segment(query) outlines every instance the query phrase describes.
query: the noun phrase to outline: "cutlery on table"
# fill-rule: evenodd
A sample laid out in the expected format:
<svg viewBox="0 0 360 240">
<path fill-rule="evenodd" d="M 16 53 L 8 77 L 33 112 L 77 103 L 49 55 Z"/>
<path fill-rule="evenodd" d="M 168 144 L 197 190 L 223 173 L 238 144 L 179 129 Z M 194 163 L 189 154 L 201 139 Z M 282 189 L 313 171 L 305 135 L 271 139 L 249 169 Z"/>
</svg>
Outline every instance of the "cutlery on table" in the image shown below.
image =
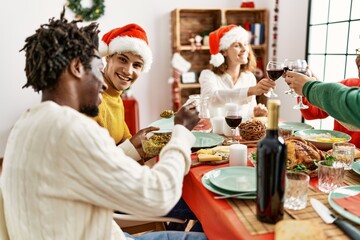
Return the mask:
<svg viewBox="0 0 360 240">
<path fill-rule="evenodd" d="M 254 195 L 256 193 L 254 192 L 241 192 L 243 193 L 230 194 L 218 196 L 214 196 L 214 199 L 223 199 L 237 197 L 250 195 Z"/>
<path fill-rule="evenodd" d="M 355 228 L 354 226 L 347 222 L 338 218 L 322 203 L 318 200 L 314 198 L 310 198 L 310 202 L 312 206 L 317 213 L 322 219 L 325 223 L 329 224 L 333 223 L 339 227 L 346 235 L 352 239 L 356 240 L 360 239 L 360 231 Z"/>
</svg>

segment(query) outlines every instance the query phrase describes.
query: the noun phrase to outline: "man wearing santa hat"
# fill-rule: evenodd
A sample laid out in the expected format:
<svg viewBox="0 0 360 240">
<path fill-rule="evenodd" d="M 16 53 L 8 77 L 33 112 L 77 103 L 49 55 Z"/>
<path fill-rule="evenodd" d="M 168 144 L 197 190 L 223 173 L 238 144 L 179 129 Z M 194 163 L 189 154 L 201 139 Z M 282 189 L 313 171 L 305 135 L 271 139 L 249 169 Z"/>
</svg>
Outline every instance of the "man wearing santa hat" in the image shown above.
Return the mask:
<svg viewBox="0 0 360 240">
<path fill-rule="evenodd" d="M 150 70 L 153 59 L 151 50 L 148 44 L 148 40 L 145 30 L 137 24 L 132 23 L 118 28 L 112 29 L 103 36 L 99 46 L 99 54 L 106 59 L 106 65 L 103 72 L 104 80 L 109 87 L 102 95 L 103 97 L 102 102 L 99 106 L 99 113 L 95 120 L 103 127 L 107 129 L 117 145 L 125 149 L 133 149 L 129 153 L 133 158 L 139 160 L 146 155 L 143 152 L 141 141 L 147 133 L 159 129 L 154 127 L 148 127 L 141 130 L 132 137 L 124 118 L 124 106 L 122 101 L 121 94 L 127 89 L 139 78 L 142 73 Z M 188 219 L 197 220 L 196 216 L 191 211 L 183 199 L 180 200 L 168 216 L 187 220 L 185 224 L 171 223 L 167 225 L 167 230 L 185 230 Z M 201 223 L 197 222 L 197 224 L 193 227 L 192 231 L 202 231 Z"/>
<path fill-rule="evenodd" d="M 152 53 L 150 49 L 145 31 L 141 27 L 136 24 L 129 24 L 125 26 L 113 29 L 105 34 L 99 44 L 99 52 L 100 56 L 105 57 L 106 65 L 103 71 L 103 76 L 108 88 L 103 94 L 103 100 L 99 107 L 99 114 L 95 119 L 101 126 L 107 129 L 117 145 L 122 143 L 134 148 L 134 158 L 140 160 L 141 156 L 135 150 L 142 152 L 141 139 L 147 133 L 151 131 L 158 130 L 158 128 L 150 127 L 139 131 L 133 138 L 124 119 L 124 106 L 122 101 L 121 94 L 133 84 L 138 79 L 142 72 L 148 72 L 152 63 Z"/>
</svg>

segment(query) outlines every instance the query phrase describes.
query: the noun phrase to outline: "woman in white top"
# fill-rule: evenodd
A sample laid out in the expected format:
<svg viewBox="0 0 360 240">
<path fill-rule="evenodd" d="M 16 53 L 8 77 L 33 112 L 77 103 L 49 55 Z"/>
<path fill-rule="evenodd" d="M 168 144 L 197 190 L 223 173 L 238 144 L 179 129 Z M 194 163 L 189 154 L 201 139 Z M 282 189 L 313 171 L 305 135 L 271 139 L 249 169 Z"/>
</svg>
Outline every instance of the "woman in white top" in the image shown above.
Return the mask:
<svg viewBox="0 0 360 240">
<path fill-rule="evenodd" d="M 256 68 L 256 59 L 250 45 L 250 33 L 240 26 L 233 25 L 223 26 L 209 34 L 209 40 L 211 57 L 210 64 L 211 69 L 202 71 L 199 79 L 201 86 L 201 97 L 209 97 L 210 116 L 224 115 L 224 105 L 228 102 L 236 103 L 240 108 L 243 119 L 248 119 L 254 116 L 267 116 L 267 108 L 262 104 L 257 104 L 256 100 L 256 96 L 268 92 L 270 89 L 275 87 L 275 82 L 268 79 L 261 79 L 258 83 L 253 73 Z"/>
</svg>

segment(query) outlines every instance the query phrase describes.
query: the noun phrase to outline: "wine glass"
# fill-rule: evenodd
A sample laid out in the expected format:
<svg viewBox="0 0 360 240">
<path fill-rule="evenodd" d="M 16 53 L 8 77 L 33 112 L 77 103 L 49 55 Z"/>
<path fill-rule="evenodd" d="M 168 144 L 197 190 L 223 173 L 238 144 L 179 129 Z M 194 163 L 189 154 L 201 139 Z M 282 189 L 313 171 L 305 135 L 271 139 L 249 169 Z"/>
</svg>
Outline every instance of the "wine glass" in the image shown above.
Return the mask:
<svg viewBox="0 0 360 240">
<path fill-rule="evenodd" d="M 284 64 L 284 72 L 288 71 L 292 71 L 296 67 L 299 62 L 297 61 L 300 59 L 295 60 L 287 59 L 285 59 Z M 291 95 L 295 93 L 294 89 L 293 89 L 289 87 L 290 88 L 283 93 Z"/>
<path fill-rule="evenodd" d="M 308 76 L 311 77 L 311 73 L 308 68 L 308 65 L 306 60 L 299 59 L 298 58 L 297 63 L 293 69 L 294 72 L 297 72 Z M 303 102 L 303 98 L 301 95 L 297 95 L 296 93 L 296 97 L 299 97 L 299 102 L 295 105 L 294 105 L 293 109 L 298 109 L 296 110 L 303 109 L 308 109 L 309 107 L 309 106 L 304 104 Z"/>
<path fill-rule="evenodd" d="M 284 71 L 284 64 L 283 62 L 273 61 L 269 61 L 266 67 L 267 74 L 268 78 L 274 81 L 275 81 L 281 77 L 283 75 Z M 265 97 L 273 98 L 278 96 L 278 95 L 274 93 L 273 89 L 271 88 L 269 92 L 263 95 L 267 96 Z"/>
<path fill-rule="evenodd" d="M 227 104 L 226 109 L 225 116 L 225 120 L 228 126 L 231 128 L 232 132 L 232 136 L 226 142 L 228 145 L 236 143 L 238 143 L 240 142 L 236 139 L 237 135 L 237 131 L 236 129 L 240 124 L 242 120 L 242 117 L 239 111 L 239 109 L 237 105 L 235 104 Z"/>
</svg>

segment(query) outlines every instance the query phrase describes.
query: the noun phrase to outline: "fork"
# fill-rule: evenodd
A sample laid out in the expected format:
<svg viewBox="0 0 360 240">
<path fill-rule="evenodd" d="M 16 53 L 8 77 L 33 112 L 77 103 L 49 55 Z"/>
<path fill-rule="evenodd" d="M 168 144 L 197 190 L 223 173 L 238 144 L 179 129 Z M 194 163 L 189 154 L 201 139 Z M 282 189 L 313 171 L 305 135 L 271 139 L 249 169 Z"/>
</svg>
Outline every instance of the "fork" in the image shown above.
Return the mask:
<svg viewBox="0 0 360 240">
<path fill-rule="evenodd" d="M 249 195 L 255 194 L 255 192 L 242 192 L 244 193 L 231 194 L 218 196 L 214 196 L 214 199 L 223 199 L 237 197 Z"/>
</svg>

